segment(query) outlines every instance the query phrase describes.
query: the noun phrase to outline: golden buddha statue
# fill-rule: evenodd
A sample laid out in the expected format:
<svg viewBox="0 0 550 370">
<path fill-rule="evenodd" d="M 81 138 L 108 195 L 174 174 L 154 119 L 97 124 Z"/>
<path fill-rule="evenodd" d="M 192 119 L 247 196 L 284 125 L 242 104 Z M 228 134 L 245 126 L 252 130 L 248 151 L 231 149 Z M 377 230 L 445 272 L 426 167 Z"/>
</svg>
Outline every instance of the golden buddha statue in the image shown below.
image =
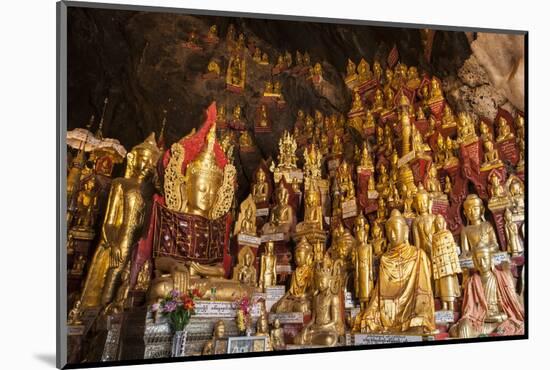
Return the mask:
<svg viewBox="0 0 550 370">
<path fill-rule="evenodd" d="M 368 109 L 367 108 L 365 115 L 364 123 L 363 124 L 362 131 L 367 131 L 370 129 L 374 129 L 375 125 L 375 121 L 374 116 L 372 110 Z"/>
<path fill-rule="evenodd" d="M 313 249 L 311 245 L 304 236 L 295 248 L 294 256 L 296 267 L 292 274 L 289 290 L 285 294 L 276 304 L 271 307 L 271 312 L 281 313 L 284 312 L 311 312 L 311 301 L 313 273 Z"/>
<path fill-rule="evenodd" d="M 369 63 L 364 59 L 362 58 L 359 64 L 357 69 L 359 82 L 361 83 L 369 80 L 372 79 L 372 72 L 371 72 Z"/>
<path fill-rule="evenodd" d="M 234 235 L 243 234 L 251 235 L 256 236 L 256 206 L 251 194 L 240 204 L 240 211 L 234 230 Z"/>
<path fill-rule="evenodd" d="M 516 175 L 511 175 L 506 182 L 506 187 L 508 190 L 508 195 L 511 205 L 510 207 L 513 215 L 519 215 L 524 216 L 525 202 L 524 184 Z"/>
<path fill-rule="evenodd" d="M 415 125 L 411 123 L 412 141 L 412 149 L 414 152 L 416 158 L 431 159 L 431 155 L 427 153 L 431 151 L 430 146 L 424 142 L 422 135 Z"/>
<path fill-rule="evenodd" d="M 271 329 L 270 336 L 272 346 L 274 350 L 279 350 L 284 349 L 285 345 L 284 333 L 280 323 L 280 321 L 277 317 L 273 322 L 273 328 Z"/>
<path fill-rule="evenodd" d="M 481 165 L 481 169 L 485 171 L 495 168 L 504 166 L 499 157 L 498 151 L 494 147 L 493 142 L 488 140 L 483 142 L 484 154 L 484 160 Z"/>
<path fill-rule="evenodd" d="M 412 66 L 408 68 L 407 77 L 407 82 L 406 84 L 407 88 L 411 89 L 412 90 L 416 90 L 420 85 L 421 81 L 418 75 L 418 71 L 417 67 L 413 66 Z"/>
<path fill-rule="evenodd" d="M 443 93 L 441 89 L 440 84 L 437 78 L 433 77 L 432 78 L 430 82 L 430 93 L 428 103 L 430 104 L 438 102 L 445 99 L 444 98 Z"/>
<path fill-rule="evenodd" d="M 226 122 L 226 108 L 224 104 L 220 104 L 218 107 L 217 111 L 216 122 L 219 125 Z"/>
<path fill-rule="evenodd" d="M 402 137 L 402 151 L 401 155 L 402 157 L 409 153 L 410 151 L 416 149 L 411 147 L 411 141 L 412 127 L 408 113 L 404 112 L 406 113 L 401 114 L 401 120 L 400 118 L 401 123 Z"/>
<path fill-rule="evenodd" d="M 443 167 L 447 159 L 446 141 L 441 134 L 442 133 L 438 133 L 436 141 L 435 161 L 435 165 L 439 168 Z"/>
<path fill-rule="evenodd" d="M 254 262 L 254 254 L 249 246 L 245 246 L 238 252 L 238 261 L 237 265 L 233 268 L 233 280 L 237 281 L 242 284 L 251 286 L 255 288 L 257 279 L 256 273 L 256 269 L 253 264 Z"/>
<path fill-rule="evenodd" d="M 373 160 L 370 154 L 368 148 L 367 143 L 368 142 L 364 141 L 362 146 L 359 164 L 358 169 L 362 169 L 373 172 L 374 174 L 374 165 Z M 373 177 L 372 175 L 369 177 Z"/>
<path fill-rule="evenodd" d="M 148 288 L 150 283 L 151 273 L 151 261 L 147 260 L 141 267 L 138 273 L 138 275 L 136 283 L 134 289 L 137 290 L 146 291 Z"/>
<path fill-rule="evenodd" d="M 311 62 L 310 57 L 308 52 L 306 52 L 308 51 L 304 52 L 303 57 L 303 65 L 307 67 L 308 66 L 310 66 Z"/>
<path fill-rule="evenodd" d="M 498 252 L 498 245 L 494 228 L 490 223 L 486 221 L 484 216 L 485 208 L 481 199 L 475 194 L 469 194 L 466 198 L 463 204 L 464 212 L 469 223 L 461 230 L 461 255 L 470 256 L 478 247 L 482 238 L 486 238 L 487 242 L 487 247 L 491 249 L 492 252 Z"/>
<path fill-rule="evenodd" d="M 384 97 L 383 93 L 381 89 L 377 89 L 374 95 L 374 99 L 372 111 L 377 113 L 381 112 L 384 108 Z"/>
<path fill-rule="evenodd" d="M 69 312 L 68 314 L 67 325 L 70 326 L 82 325 L 81 316 L 81 301 L 77 300 L 74 306 Z"/>
<path fill-rule="evenodd" d="M 460 112 L 458 120 L 458 137 L 457 141 L 460 143 L 468 144 L 473 142 L 477 140 L 478 138 L 476 134 L 474 124 L 472 118 L 469 114 L 465 112 Z"/>
<path fill-rule="evenodd" d="M 349 59 L 348 58 L 346 69 L 346 75 L 345 79 L 346 83 L 349 83 L 357 79 L 356 66 L 356 64 L 352 61 Z"/>
<path fill-rule="evenodd" d="M 389 68 L 386 68 L 384 74 L 384 92 L 386 92 L 392 89 L 392 85 L 394 77 L 393 71 Z"/>
<path fill-rule="evenodd" d="M 492 142 L 493 140 L 493 136 L 489 129 L 488 125 L 485 122 L 481 121 L 480 124 L 480 136 L 483 142 L 490 141 Z"/>
<path fill-rule="evenodd" d="M 384 235 L 384 229 L 380 226 L 380 222 L 375 221 L 371 230 L 372 236 L 371 235 L 372 241 L 374 256 L 378 257 L 385 253 L 387 241 Z"/>
<path fill-rule="evenodd" d="M 405 219 L 398 210 L 394 209 L 386 224 L 386 230 L 390 244 L 389 249 L 380 257 L 378 281 L 373 291 L 373 295 L 366 310 L 362 310 L 356 317 L 353 329 L 354 332 L 413 332 L 422 334 L 431 333 L 435 330 L 434 309 L 434 302 L 431 284 L 431 264 L 426 254 L 423 250 L 409 244 L 408 239 L 409 229 Z"/>
<path fill-rule="evenodd" d="M 431 165 L 429 170 L 428 172 L 428 176 L 426 180 L 426 188 L 427 192 L 431 194 L 433 199 L 441 196 L 442 194 L 441 184 L 438 177 L 437 170 L 436 166 Z"/>
<path fill-rule="evenodd" d="M 518 225 L 513 221 L 512 217 L 513 215 L 511 209 L 507 208 L 504 214 L 505 226 L 505 232 L 507 243 L 507 251 L 511 254 L 512 258 L 523 254 L 524 249 L 523 244 L 519 236 Z"/>
<path fill-rule="evenodd" d="M 488 335 L 494 332 L 506 335 L 514 335 L 523 334 L 524 328 L 524 309 L 518 298 L 509 271 L 504 271 L 494 268 L 492 251 L 489 245 L 483 244 L 473 252 L 473 260 L 476 271 L 468 276 L 465 285 L 461 318 L 449 331 L 451 337 L 466 338 L 475 338 L 481 335 Z"/>
<path fill-rule="evenodd" d="M 266 96 L 274 95 L 273 94 L 273 83 L 270 79 L 269 81 L 266 81 L 265 84 L 263 95 Z"/>
<path fill-rule="evenodd" d="M 359 300 L 361 309 L 365 309 L 371 296 L 371 292 L 373 288 L 374 281 L 373 270 L 373 249 L 372 245 L 368 243 L 368 224 L 362 214 L 356 217 L 355 226 L 355 233 L 356 245 L 353 251 L 352 260 L 355 269 L 354 274 L 355 297 Z"/>
<path fill-rule="evenodd" d="M 444 193 L 450 196 L 452 191 L 452 185 L 451 180 L 449 176 L 446 176 L 445 179 Z"/>
<path fill-rule="evenodd" d="M 93 174 L 83 181 L 82 188 L 77 195 L 77 203 L 76 222 L 73 230 L 82 232 L 88 232 L 93 234 L 93 227 L 95 222 L 96 214 L 98 210 L 98 190 L 96 184 L 96 177 Z"/>
<path fill-rule="evenodd" d="M 303 57 L 300 51 L 298 50 L 296 50 L 295 57 L 296 62 L 296 66 L 301 67 L 303 66 Z"/>
<path fill-rule="evenodd" d="M 394 110 L 395 106 L 394 101 L 395 94 L 391 88 L 389 90 L 385 91 L 385 96 L 386 100 L 385 105 L 385 109 L 381 111 L 381 115 L 383 116 L 391 114 Z"/>
<path fill-rule="evenodd" d="M 339 156 L 343 154 L 343 147 L 341 139 L 338 135 L 335 135 L 333 139 L 333 141 L 331 149 L 331 154 L 335 156 Z"/>
<path fill-rule="evenodd" d="M 344 159 L 338 168 L 336 176 L 336 180 L 340 194 L 341 194 L 343 202 L 355 199 L 355 186 L 352 179 L 351 170 L 345 159 Z"/>
<path fill-rule="evenodd" d="M 248 130 L 243 130 L 245 131 L 242 131 L 239 137 L 239 145 L 241 149 L 246 149 L 255 147 L 251 136 Z"/>
<path fill-rule="evenodd" d="M 435 232 L 432 238 L 432 244 L 433 248 L 432 252 L 433 274 L 435 282 L 435 296 L 440 298 L 442 302 L 442 309 L 447 310 L 454 311 L 454 304 L 456 299 L 460 297 L 460 287 L 457 275 L 461 273 L 461 269 L 454 238 L 452 234 L 447 228 L 446 221 L 442 215 L 437 215 L 435 219 Z"/>
<path fill-rule="evenodd" d="M 498 123 L 498 131 L 499 133 L 496 139 L 497 143 L 499 143 L 503 141 L 515 138 L 515 136 L 511 130 L 509 125 L 507 121 L 504 117 L 500 117 Z"/>
<path fill-rule="evenodd" d="M 120 275 L 131 255 L 131 249 L 141 235 L 147 204 L 142 191 L 145 182 L 149 179 L 153 172 L 160 154 L 153 132 L 144 142 L 134 147 L 126 156 L 127 161 L 126 170 L 123 178 L 117 178 L 112 181 L 110 193 L 104 220 L 101 231 L 101 237 L 88 271 L 81 297 L 83 308 L 105 305 L 112 301 L 116 289 L 120 282 Z"/>
<path fill-rule="evenodd" d="M 315 63 L 314 67 L 312 67 L 310 72 L 312 80 L 313 79 L 318 81 L 316 82 L 320 82 L 322 80 L 323 76 L 323 70 L 322 65 L 318 62 L 316 63 Z"/>
<path fill-rule="evenodd" d="M 221 346 L 218 345 L 218 343 L 222 344 L 224 348 L 228 345 L 225 343 L 225 324 L 223 320 L 218 320 L 214 325 L 212 339 L 208 340 L 205 344 L 202 350 L 201 355 L 206 355 L 221 354 L 226 352 L 226 349 L 221 350 Z M 220 349 L 217 348 L 220 347 Z"/>
<path fill-rule="evenodd" d="M 491 199 L 497 199 L 502 200 L 506 198 L 506 192 L 504 188 L 501 183 L 500 178 L 494 171 L 489 177 L 489 181 L 491 192 L 490 190 Z"/>
<path fill-rule="evenodd" d="M 350 113 L 354 113 L 363 112 L 364 110 L 364 106 L 362 101 L 361 96 L 357 90 L 355 90 L 353 96 L 352 107 L 350 111 Z"/>
<path fill-rule="evenodd" d="M 207 68 L 207 74 L 212 74 L 216 76 L 217 77 L 219 77 L 221 73 L 221 70 L 219 64 L 214 60 L 212 60 L 208 63 Z"/>
<path fill-rule="evenodd" d="M 454 127 L 456 126 L 456 122 L 455 117 L 449 105 L 447 104 L 446 104 L 443 111 L 442 123 L 442 127 L 443 129 L 447 128 Z"/>
<path fill-rule="evenodd" d="M 351 263 L 352 253 L 356 243 L 355 239 L 348 229 L 346 229 L 342 223 L 339 223 L 337 227 L 333 229 L 332 236 L 332 243 L 330 249 L 327 251 L 333 260 L 341 260 L 347 267 L 351 267 Z"/>
<path fill-rule="evenodd" d="M 269 125 L 269 121 L 268 117 L 267 108 L 265 104 L 262 104 L 260 107 L 260 118 L 258 126 L 264 128 L 268 127 Z"/>
<path fill-rule="evenodd" d="M 305 202 L 304 221 L 297 224 L 296 229 L 296 234 L 301 236 L 303 235 L 307 237 L 311 233 L 324 233 L 323 228 L 323 218 L 320 192 L 313 182 L 309 181 L 305 196 Z"/>
<path fill-rule="evenodd" d="M 423 108 L 420 106 L 419 105 L 415 113 L 416 122 L 417 121 L 425 120 L 426 118 Z"/>
<path fill-rule="evenodd" d="M 403 201 L 403 216 L 407 219 L 413 219 L 417 216 L 413 210 L 413 209 L 415 202 L 415 196 L 412 189 L 408 187 L 404 184 L 401 185 L 401 190 Z"/>
<path fill-rule="evenodd" d="M 268 342 L 267 346 L 265 350 L 269 351 L 273 350 L 272 345 L 270 338 L 269 325 L 266 313 L 262 313 L 258 319 L 256 325 L 256 329 L 255 336 L 262 336 L 267 337 L 267 342 Z"/>
<path fill-rule="evenodd" d="M 377 81 L 381 81 L 383 71 L 380 63 L 378 60 L 375 60 L 373 64 L 373 72 L 374 76 Z"/>
<path fill-rule="evenodd" d="M 266 245 L 265 251 L 262 255 L 260 259 L 260 272 L 259 287 L 265 292 L 267 287 L 276 286 L 276 276 L 277 278 L 276 269 L 277 261 L 274 252 L 274 241 L 269 241 Z"/>
<path fill-rule="evenodd" d="M 118 314 L 123 312 L 128 300 L 128 296 L 130 289 L 130 269 L 131 265 L 129 260 L 120 274 L 120 284 L 118 288 L 115 296 L 113 300 L 104 309 L 103 313 L 107 315 Z"/>
<path fill-rule="evenodd" d="M 320 152 L 315 144 L 311 144 L 310 146 L 305 148 L 304 153 L 304 175 L 311 180 L 321 178 L 321 165 L 322 157 Z"/>
<path fill-rule="evenodd" d="M 252 196 L 256 205 L 261 204 L 268 202 L 269 198 L 269 184 L 267 180 L 267 175 L 263 168 L 260 167 L 256 173 L 256 180 L 252 188 Z"/>
<path fill-rule="evenodd" d="M 267 53 L 265 52 L 263 52 L 262 55 L 261 60 L 259 64 L 262 65 L 269 65 L 269 57 Z"/>
<path fill-rule="evenodd" d="M 262 52 L 260 48 L 258 47 L 257 46 L 254 50 L 253 57 L 254 58 L 252 58 L 254 62 L 259 63 L 261 62 Z"/>
<path fill-rule="evenodd" d="M 289 194 L 287 189 L 282 182 L 279 182 L 276 192 L 276 204 L 271 210 L 269 221 L 262 228 L 262 234 L 270 234 L 281 233 L 285 234 L 285 239 L 288 240 L 288 238 L 293 231 L 295 223 L 295 213 L 293 208 L 288 203 Z"/>
<path fill-rule="evenodd" d="M 226 77 L 226 82 L 228 85 L 243 89 L 245 85 L 246 75 L 246 63 L 244 59 L 241 59 L 241 56 L 238 54 L 230 56 Z"/>
<path fill-rule="evenodd" d="M 343 326 L 341 311 L 340 295 L 332 291 L 333 282 L 336 277 L 334 275 L 334 269 L 332 261 L 324 263 L 316 268 L 315 273 L 315 285 L 316 291 L 312 301 L 312 314 L 311 319 L 294 339 L 295 344 L 306 345 L 335 346 L 341 333 Z"/>
</svg>

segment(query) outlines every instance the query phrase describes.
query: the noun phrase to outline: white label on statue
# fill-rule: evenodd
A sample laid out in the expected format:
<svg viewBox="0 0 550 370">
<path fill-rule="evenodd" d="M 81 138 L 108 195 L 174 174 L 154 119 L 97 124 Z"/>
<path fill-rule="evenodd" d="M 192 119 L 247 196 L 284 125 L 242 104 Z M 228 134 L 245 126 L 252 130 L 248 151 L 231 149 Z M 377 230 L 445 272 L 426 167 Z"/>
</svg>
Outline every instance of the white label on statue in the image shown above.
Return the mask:
<svg viewBox="0 0 550 370">
<path fill-rule="evenodd" d="M 275 285 L 277 286 L 266 287 L 266 292 L 265 292 L 267 301 L 268 300 L 273 300 L 278 301 L 285 293 L 285 286 L 283 285 Z"/>
<path fill-rule="evenodd" d="M 324 219 L 326 224 L 330 225 L 331 223 L 331 218 L 327 216 L 325 216 Z"/>
<path fill-rule="evenodd" d="M 379 195 L 379 193 L 375 190 L 369 190 L 367 193 L 368 200 L 369 199 L 377 199 Z"/>
<path fill-rule="evenodd" d="M 256 215 L 257 217 L 261 217 L 268 216 L 269 214 L 269 208 L 260 208 L 256 210 Z"/>
<path fill-rule="evenodd" d="M 435 322 L 438 324 L 454 323 L 454 312 L 449 310 L 438 310 L 440 311 L 435 311 Z"/>
<path fill-rule="evenodd" d="M 292 271 L 292 269 L 290 265 L 276 265 L 276 273 L 291 273 Z"/>
<path fill-rule="evenodd" d="M 235 317 L 236 313 L 232 302 L 210 301 L 197 301 L 195 308 L 195 315 L 198 317 Z"/>
<path fill-rule="evenodd" d="M 354 307 L 350 309 L 350 314 L 352 322 L 354 321 L 356 316 L 360 313 L 360 308 L 358 307 Z"/>
<path fill-rule="evenodd" d="M 515 222 L 523 222 L 524 220 L 524 214 L 522 213 L 518 214 L 513 214 L 512 217 L 512 221 Z"/>
<path fill-rule="evenodd" d="M 85 329 L 84 325 L 71 325 L 67 326 L 67 335 L 70 336 L 74 336 L 83 335 L 84 333 L 84 329 Z"/>
<path fill-rule="evenodd" d="M 411 151 L 397 160 L 399 161 L 397 162 L 398 168 L 402 166 L 410 161 L 415 158 L 415 152 L 413 151 Z"/>
<path fill-rule="evenodd" d="M 345 308 L 351 308 L 355 307 L 355 304 L 353 298 L 352 293 L 348 291 L 345 291 Z"/>
<path fill-rule="evenodd" d="M 261 241 L 262 243 L 270 241 L 280 241 L 284 240 L 284 233 L 277 233 L 275 234 L 266 234 L 261 236 Z"/>
<path fill-rule="evenodd" d="M 353 217 L 357 216 L 357 205 L 355 199 L 354 199 L 347 201 L 342 204 L 342 208 L 343 218 L 346 218 Z"/>
<path fill-rule="evenodd" d="M 302 324 L 303 322 L 303 313 L 299 312 L 292 312 L 288 313 L 270 313 L 269 316 L 269 322 L 272 323 L 275 319 L 279 320 L 281 324 Z"/>
<path fill-rule="evenodd" d="M 388 343 L 400 343 L 415 342 L 419 342 L 423 341 L 423 337 L 416 335 L 402 335 L 380 334 L 355 334 L 354 339 L 354 344 L 357 345 L 383 344 Z"/>
<path fill-rule="evenodd" d="M 296 179 L 300 182 L 304 181 L 303 180 L 303 172 L 300 170 L 291 170 L 289 173 L 291 183 L 294 179 Z"/>
<path fill-rule="evenodd" d="M 237 238 L 238 242 L 244 244 L 257 247 L 261 244 L 261 238 L 252 235 L 242 234 L 238 234 Z"/>
<path fill-rule="evenodd" d="M 503 263 L 504 262 L 510 262 L 510 258 L 507 252 L 499 252 L 493 254 L 493 261 L 495 265 L 499 265 Z"/>
</svg>

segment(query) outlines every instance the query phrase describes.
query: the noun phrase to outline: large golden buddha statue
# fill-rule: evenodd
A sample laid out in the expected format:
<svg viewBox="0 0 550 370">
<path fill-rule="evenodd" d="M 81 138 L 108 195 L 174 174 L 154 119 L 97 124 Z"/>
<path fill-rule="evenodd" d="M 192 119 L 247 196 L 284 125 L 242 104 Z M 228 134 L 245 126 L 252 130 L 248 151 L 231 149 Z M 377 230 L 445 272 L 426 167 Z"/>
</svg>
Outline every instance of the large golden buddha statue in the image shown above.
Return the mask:
<svg viewBox="0 0 550 370">
<path fill-rule="evenodd" d="M 386 224 L 386 233 L 390 244 L 387 250 L 380 259 L 378 280 L 374 290 L 372 298 L 366 310 L 362 310 L 355 320 L 353 331 L 358 332 L 401 332 L 430 333 L 435 330 L 434 309 L 434 302 L 431 284 L 431 265 L 426 253 L 408 242 L 409 228 L 405 219 L 398 210 L 394 209 Z"/>
<path fill-rule="evenodd" d="M 230 215 L 229 211 L 233 203 L 236 172 L 235 168 L 228 160 L 215 136 L 216 124 L 216 107 L 214 102 L 208 109 L 205 123 L 196 133 L 192 133 L 172 145 L 170 151 L 164 155 L 163 161 L 164 169 L 164 206 L 161 201 L 155 202 L 155 212 L 152 222 L 154 226 L 153 257 L 169 257 L 188 264 L 192 274 L 210 275 L 219 276 L 228 271 L 230 262 L 228 256 Z M 222 261 L 225 265 L 223 269 L 220 264 Z M 208 266 L 213 264 L 219 264 L 214 267 Z"/>
<path fill-rule="evenodd" d="M 160 154 L 154 134 L 151 134 L 144 142 L 134 147 L 127 155 L 127 163 L 124 177 L 114 179 L 111 186 L 107 208 L 102 226 L 100 240 L 87 275 L 81 298 L 82 308 L 106 305 L 111 302 L 120 282 L 120 275 L 130 258 L 133 246 L 141 235 L 146 212 L 148 199 L 144 193 L 146 181 L 152 174 Z"/>
<path fill-rule="evenodd" d="M 486 221 L 484 216 L 485 208 L 481 199 L 475 194 L 469 194 L 466 198 L 463 204 L 464 212 L 468 220 L 468 225 L 463 228 L 461 232 L 461 255 L 470 256 L 477 248 L 483 238 L 487 238 L 487 245 L 493 253 L 498 251 L 498 244 L 494 228 L 490 223 Z"/>
</svg>

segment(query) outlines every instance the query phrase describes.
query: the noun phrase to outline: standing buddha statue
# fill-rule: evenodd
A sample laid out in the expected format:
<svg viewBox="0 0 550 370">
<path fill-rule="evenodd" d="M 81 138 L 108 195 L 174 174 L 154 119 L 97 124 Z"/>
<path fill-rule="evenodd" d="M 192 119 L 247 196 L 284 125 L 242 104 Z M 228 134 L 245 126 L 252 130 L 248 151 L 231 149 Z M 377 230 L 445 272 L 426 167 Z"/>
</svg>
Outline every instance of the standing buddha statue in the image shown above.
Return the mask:
<svg viewBox="0 0 550 370">
<path fill-rule="evenodd" d="M 260 259 L 260 272 L 259 287 L 265 292 L 266 288 L 276 285 L 276 257 L 274 254 L 274 241 L 269 241 L 266 245 L 265 251 L 262 255 Z"/>
<path fill-rule="evenodd" d="M 432 237 L 435 231 L 435 224 L 434 226 L 435 217 L 432 213 L 432 200 L 429 194 L 425 190 L 422 184 L 420 182 L 415 198 L 415 206 L 418 214 L 413 223 L 413 232 L 414 242 L 416 246 L 424 251 L 431 260 L 432 254 Z"/>
<path fill-rule="evenodd" d="M 81 297 L 83 308 L 105 305 L 111 302 L 114 296 L 116 289 L 120 282 L 120 275 L 124 267 L 128 262 L 131 255 L 131 249 L 141 235 L 142 227 L 144 222 L 147 205 L 144 189 L 145 184 L 152 174 L 160 154 L 153 132 L 144 142 L 134 147 L 127 155 L 127 163 L 124 177 L 113 179 L 110 191 L 99 243 L 91 263 L 85 282 Z"/>
<path fill-rule="evenodd" d="M 373 250 L 372 245 L 368 243 L 368 224 L 361 213 L 356 219 L 355 224 L 355 231 L 356 245 L 353 251 L 353 255 L 352 260 L 355 268 L 354 275 L 355 296 L 359 301 L 362 309 L 366 309 L 366 306 L 370 298 L 374 283 L 373 270 Z"/>
<path fill-rule="evenodd" d="M 455 300 L 460 297 L 460 287 L 457 275 L 461 273 L 461 269 L 454 238 L 452 234 L 447 228 L 445 218 L 441 215 L 437 215 L 435 219 L 435 227 L 436 231 L 433 236 L 433 248 L 432 252 L 433 272 L 435 283 L 435 296 L 440 298 L 442 302 L 442 309 L 453 311 Z"/>
</svg>

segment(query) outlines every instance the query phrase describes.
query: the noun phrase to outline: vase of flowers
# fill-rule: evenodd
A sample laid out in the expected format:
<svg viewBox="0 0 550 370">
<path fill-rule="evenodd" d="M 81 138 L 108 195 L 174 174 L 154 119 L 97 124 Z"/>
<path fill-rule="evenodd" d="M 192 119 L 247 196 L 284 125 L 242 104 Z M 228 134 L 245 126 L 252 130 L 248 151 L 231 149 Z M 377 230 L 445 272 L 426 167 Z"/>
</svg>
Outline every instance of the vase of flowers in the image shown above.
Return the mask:
<svg viewBox="0 0 550 370">
<path fill-rule="evenodd" d="M 244 296 L 234 302 L 233 306 L 236 311 L 236 325 L 241 335 L 245 335 L 250 328 L 251 316 L 251 311 L 252 305 L 250 299 L 246 296 Z"/>
<path fill-rule="evenodd" d="M 152 311 L 155 313 L 159 313 L 168 319 L 168 321 L 174 332 L 174 335 L 172 343 L 172 357 L 179 357 L 183 356 L 183 352 L 187 335 L 185 328 L 189 323 L 191 316 L 195 314 L 195 300 L 201 297 L 201 293 L 196 289 L 185 294 L 183 294 L 177 290 L 172 290 L 169 295 L 156 304 L 152 305 Z"/>
</svg>

